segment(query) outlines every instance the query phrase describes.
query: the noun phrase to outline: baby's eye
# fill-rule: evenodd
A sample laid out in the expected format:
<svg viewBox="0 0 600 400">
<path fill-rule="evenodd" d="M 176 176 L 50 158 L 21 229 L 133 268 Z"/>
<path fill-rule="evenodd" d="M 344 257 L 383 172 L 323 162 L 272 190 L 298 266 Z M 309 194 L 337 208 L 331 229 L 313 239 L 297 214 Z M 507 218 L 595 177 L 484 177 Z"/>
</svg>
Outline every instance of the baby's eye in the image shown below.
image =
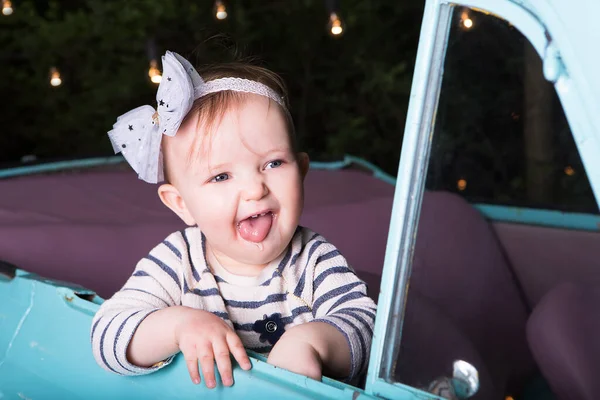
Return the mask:
<svg viewBox="0 0 600 400">
<path fill-rule="evenodd" d="M 229 179 L 229 175 L 225 173 L 217 175 L 211 179 L 211 182 L 216 182 L 214 183 L 225 181 Z"/>
<path fill-rule="evenodd" d="M 267 164 L 265 168 L 265 169 L 272 168 L 276 168 L 282 165 L 283 163 L 283 161 L 281 160 L 275 160 L 268 163 Z"/>
</svg>

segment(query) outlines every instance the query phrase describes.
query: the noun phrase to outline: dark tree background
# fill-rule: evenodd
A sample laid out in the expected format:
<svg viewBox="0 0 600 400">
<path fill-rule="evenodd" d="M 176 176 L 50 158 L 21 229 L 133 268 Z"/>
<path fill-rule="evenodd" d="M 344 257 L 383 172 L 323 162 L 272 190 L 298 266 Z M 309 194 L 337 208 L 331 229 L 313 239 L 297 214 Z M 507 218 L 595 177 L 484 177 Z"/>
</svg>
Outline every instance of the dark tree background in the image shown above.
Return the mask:
<svg viewBox="0 0 600 400">
<path fill-rule="evenodd" d="M 432 147 L 427 186 L 431 189 L 457 191 L 474 202 L 479 202 L 583 212 L 598 213 L 598 208 L 559 99 L 552 85 L 544 79 L 540 58 L 526 38 L 511 24 L 496 17 L 459 8 L 454 14 L 444 66 L 444 74 Z M 473 20 L 473 27 L 467 30 L 460 21 L 466 15 Z M 462 179 L 466 186 L 459 189 L 456 184 Z"/>
<path fill-rule="evenodd" d="M 337 159 L 347 153 L 370 159 L 385 169 L 396 172 L 397 164 L 423 7 L 422 2 L 344 0 L 339 11 L 346 28 L 344 34 L 335 38 L 328 34 L 327 26 L 329 11 L 324 0 L 227 0 L 228 18 L 220 22 L 214 16 L 213 1 L 163 0 L 111 1 L 98 0 L 72 1 L 15 1 L 15 14 L 0 19 L 1 71 L 0 92 L 4 101 L 3 111 L 4 132 L 0 137 L 0 163 L 17 162 L 25 155 L 34 154 L 40 159 L 70 158 L 112 154 L 106 134 L 118 116 L 136 106 L 146 104 L 154 105 L 156 86 L 148 80 L 147 40 L 153 39 L 159 56 L 169 49 L 190 58 L 197 65 L 240 57 L 249 57 L 281 74 L 289 87 L 291 105 L 302 147 L 318 160 Z M 49 85 L 49 68 L 54 65 L 60 70 L 63 84 L 56 88 Z"/>
<path fill-rule="evenodd" d="M 216 20 L 213 0 L 143 0 L 121 1 L 91 0 L 15 0 L 13 16 L 0 16 L 0 95 L 3 101 L 1 114 L 3 130 L 0 136 L 0 167 L 18 164 L 24 156 L 34 155 L 41 161 L 113 154 L 106 133 L 120 114 L 143 104 L 155 105 L 156 85 L 149 81 L 148 41 L 155 43 L 157 57 L 169 49 L 184 55 L 197 65 L 248 57 L 282 75 L 289 88 L 291 108 L 302 148 L 318 161 L 337 160 L 347 153 L 366 159 L 392 175 L 396 174 L 423 11 L 424 0 L 345 0 L 336 2 L 345 27 L 343 35 L 334 38 L 326 29 L 333 0 L 226 0 L 228 19 Z M 597 212 L 597 208 L 555 92 L 540 76 L 539 60 L 518 31 L 504 21 L 471 12 L 474 24 L 470 30 L 460 29 L 462 10 L 457 10 L 450 41 L 427 186 L 431 189 L 456 191 L 475 201 Z M 58 67 L 63 83 L 57 88 L 49 84 L 50 67 Z M 461 179 L 469 183 L 460 190 L 456 185 Z"/>
</svg>

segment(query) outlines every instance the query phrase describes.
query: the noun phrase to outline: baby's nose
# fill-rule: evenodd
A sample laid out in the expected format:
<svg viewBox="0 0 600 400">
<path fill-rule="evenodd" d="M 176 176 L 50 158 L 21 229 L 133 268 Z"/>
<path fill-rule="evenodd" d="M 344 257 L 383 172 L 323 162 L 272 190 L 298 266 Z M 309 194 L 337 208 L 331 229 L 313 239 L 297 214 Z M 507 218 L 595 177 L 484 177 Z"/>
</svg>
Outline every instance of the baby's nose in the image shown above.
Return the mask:
<svg viewBox="0 0 600 400">
<path fill-rule="evenodd" d="M 244 200 L 250 201 L 255 200 L 253 201 L 259 200 L 266 196 L 269 192 L 267 185 L 261 177 L 256 177 L 249 179 L 244 188 L 243 195 Z"/>
</svg>

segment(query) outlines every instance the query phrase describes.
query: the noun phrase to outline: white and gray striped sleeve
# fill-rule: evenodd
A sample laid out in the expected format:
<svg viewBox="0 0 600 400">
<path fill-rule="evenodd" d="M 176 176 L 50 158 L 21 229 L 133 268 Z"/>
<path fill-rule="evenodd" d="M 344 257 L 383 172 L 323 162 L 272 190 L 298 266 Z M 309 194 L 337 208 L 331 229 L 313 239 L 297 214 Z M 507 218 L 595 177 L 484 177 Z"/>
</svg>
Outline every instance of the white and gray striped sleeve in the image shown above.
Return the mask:
<svg viewBox="0 0 600 400">
<path fill-rule="evenodd" d="M 350 348 L 351 356 L 351 371 L 347 380 L 352 381 L 365 371 L 368 364 L 376 311 L 376 304 L 367 294 L 366 285 L 355 273 L 337 249 L 330 245 L 325 245 L 316 260 L 313 284 L 313 313 L 315 320 L 327 323 L 338 329 L 345 337 Z"/>
<path fill-rule="evenodd" d="M 183 283 L 182 264 L 182 254 L 185 254 L 185 245 L 180 232 L 171 235 L 164 241 L 153 249 L 148 255 L 139 261 L 132 275 L 121 289 L 101 305 L 92 322 L 91 333 L 91 340 L 94 357 L 100 366 L 109 371 L 123 375 L 138 375 L 150 373 L 157 370 L 171 362 L 170 358 L 150 368 L 144 368 L 131 364 L 127 359 L 126 354 L 128 346 L 138 326 L 149 314 L 160 309 L 180 304 Z"/>
</svg>

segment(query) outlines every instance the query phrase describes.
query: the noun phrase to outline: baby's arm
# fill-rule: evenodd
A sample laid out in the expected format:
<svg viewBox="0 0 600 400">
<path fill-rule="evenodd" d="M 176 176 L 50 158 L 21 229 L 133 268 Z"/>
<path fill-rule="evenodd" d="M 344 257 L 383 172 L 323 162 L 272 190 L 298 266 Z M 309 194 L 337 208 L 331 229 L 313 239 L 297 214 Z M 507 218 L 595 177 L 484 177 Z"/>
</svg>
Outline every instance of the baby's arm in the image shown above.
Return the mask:
<svg viewBox="0 0 600 400">
<path fill-rule="evenodd" d="M 352 380 L 366 369 L 371 345 L 376 309 L 376 305 L 366 294 L 366 285 L 356 275 L 348 265 L 346 259 L 331 245 L 325 243 L 319 247 L 320 253 L 314 267 L 314 279 L 312 283 L 313 300 L 312 311 L 315 318 L 312 322 L 291 328 L 283 335 L 272 351 L 269 360 L 284 368 L 313 377 L 314 363 L 307 367 L 296 363 L 292 364 L 284 359 L 292 355 L 294 360 L 301 351 L 299 346 L 294 347 L 294 342 L 307 343 L 313 348 L 325 372 L 333 377 L 347 377 Z"/>
<path fill-rule="evenodd" d="M 192 380 L 199 383 L 198 361 L 200 361 L 207 386 L 215 387 L 214 364 L 216 360 L 224 385 L 232 385 L 230 351 L 244 369 L 250 369 L 250 363 L 240 339 L 224 321 L 211 313 L 186 307 L 180 305 L 184 275 L 180 273 L 183 248 L 177 248 L 177 236 L 172 236 L 151 251 L 150 255 L 139 262 L 134 273 L 119 292 L 101 306 L 93 321 L 91 337 L 94 355 L 98 363 L 106 369 L 124 375 L 136 375 L 150 373 L 170 363 L 172 355 L 181 350 L 185 357 Z"/>
<path fill-rule="evenodd" d="M 351 380 L 366 370 L 368 362 L 373 332 L 376 310 L 376 306 L 373 300 L 367 296 L 366 285 L 348 266 L 344 257 L 340 255 L 335 258 L 334 264 L 329 261 L 317 264 L 313 289 L 314 293 L 313 314 L 316 318 L 312 323 L 321 322 L 335 328 L 338 347 L 341 351 L 341 344 L 345 343 L 345 354 L 347 358 L 336 357 L 331 359 L 332 364 L 324 363 L 324 370 L 338 371 L 342 370 L 349 371 L 349 374 L 341 375 Z M 316 335 L 316 341 L 315 346 L 319 346 L 322 340 L 333 339 L 333 335 Z M 349 364 L 342 365 L 338 363 L 349 359 Z"/>
<path fill-rule="evenodd" d="M 151 314 L 141 323 L 131 341 L 127 353 L 128 359 L 134 364 L 148 367 L 176 353 L 180 350 L 184 355 L 191 379 L 196 384 L 200 383 L 198 361 L 201 365 L 206 386 L 212 388 L 216 386 L 214 367 L 216 362 L 223 384 L 228 387 L 233 384 L 230 354 L 231 352 L 242 368 L 248 370 L 251 366 L 247 354 L 239 337 L 222 319 L 209 312 L 182 306 L 175 306 L 163 309 Z"/>
<path fill-rule="evenodd" d="M 181 298 L 181 284 L 177 266 L 180 262 L 175 254 L 159 250 L 164 245 L 159 245 L 145 258 L 138 263 L 133 274 L 121 289 L 101 305 L 93 320 L 91 336 L 93 352 L 98 363 L 107 370 L 124 375 L 136 375 L 149 373 L 155 371 L 159 367 L 149 367 L 154 363 L 165 360 L 165 365 L 171 361 L 165 359 L 174 354 L 162 349 L 157 349 L 157 359 L 153 362 L 131 362 L 127 354 L 130 343 L 146 319 L 155 312 L 180 304 Z M 159 336 L 165 332 L 158 332 Z"/>
<path fill-rule="evenodd" d="M 276 344 L 269 355 L 268 362 L 272 364 L 309 377 L 318 380 L 322 378 L 322 368 L 327 375 L 333 377 L 345 377 L 349 375 L 351 366 L 350 349 L 345 338 L 341 332 L 331 325 L 323 322 L 312 322 L 298 325 L 288 330 Z"/>
<path fill-rule="evenodd" d="M 176 339 L 178 329 L 185 321 L 191 317 L 192 309 L 182 306 L 172 306 L 170 307 L 161 309 L 147 316 L 140 324 L 136 330 L 131 340 L 127 349 L 127 358 L 131 363 L 141 367 L 149 368 L 159 362 L 168 358 L 179 351 L 179 347 Z"/>
</svg>

